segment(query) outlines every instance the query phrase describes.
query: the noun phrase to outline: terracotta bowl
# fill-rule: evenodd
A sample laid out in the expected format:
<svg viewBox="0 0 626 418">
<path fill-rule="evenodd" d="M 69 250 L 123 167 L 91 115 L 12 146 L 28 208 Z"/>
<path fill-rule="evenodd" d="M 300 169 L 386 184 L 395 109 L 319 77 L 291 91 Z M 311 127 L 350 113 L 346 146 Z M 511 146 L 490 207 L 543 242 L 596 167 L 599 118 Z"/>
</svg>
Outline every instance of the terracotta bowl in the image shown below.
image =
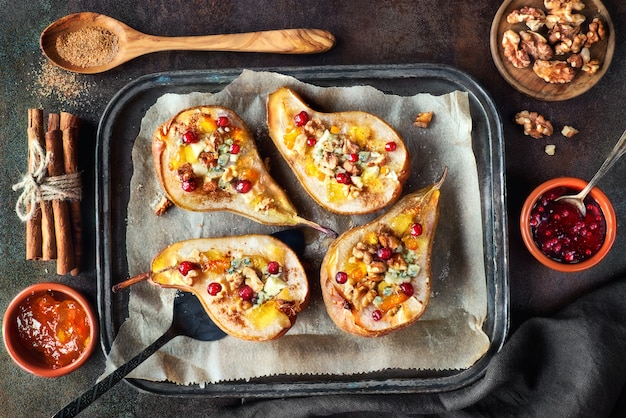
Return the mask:
<svg viewBox="0 0 626 418">
<path fill-rule="evenodd" d="M 15 363 L 23 369 L 35 375 L 43 377 L 57 377 L 71 373 L 83 365 L 93 351 L 96 345 L 98 333 L 97 319 L 90 305 L 84 297 L 72 288 L 58 283 L 37 283 L 21 291 L 10 303 L 5 313 L 2 330 L 4 343 L 9 354 Z M 51 291 L 56 300 L 72 299 L 77 302 L 87 315 L 89 326 L 89 337 L 85 348 L 74 361 L 66 365 L 55 368 L 44 361 L 42 355 L 38 353 L 31 347 L 26 346 L 19 335 L 17 321 L 20 305 L 24 304 L 28 297 L 45 293 Z"/>
<path fill-rule="evenodd" d="M 599 250 L 590 257 L 580 262 L 576 263 L 559 262 L 545 255 L 534 241 L 530 223 L 531 215 L 531 211 L 540 197 L 545 193 L 557 187 L 565 187 L 580 191 L 586 186 L 587 182 L 581 179 L 568 177 L 560 177 L 548 181 L 535 188 L 530 194 L 523 205 L 520 218 L 520 227 L 523 240 L 527 248 L 534 257 L 544 265 L 552 269 L 563 272 L 576 272 L 588 269 L 599 263 L 609 252 L 614 242 L 616 236 L 617 224 L 615 212 L 613 207 L 607 196 L 599 189 L 595 186 L 588 195 L 598 203 L 604 215 L 606 222 L 606 233 L 604 241 Z"/>
</svg>

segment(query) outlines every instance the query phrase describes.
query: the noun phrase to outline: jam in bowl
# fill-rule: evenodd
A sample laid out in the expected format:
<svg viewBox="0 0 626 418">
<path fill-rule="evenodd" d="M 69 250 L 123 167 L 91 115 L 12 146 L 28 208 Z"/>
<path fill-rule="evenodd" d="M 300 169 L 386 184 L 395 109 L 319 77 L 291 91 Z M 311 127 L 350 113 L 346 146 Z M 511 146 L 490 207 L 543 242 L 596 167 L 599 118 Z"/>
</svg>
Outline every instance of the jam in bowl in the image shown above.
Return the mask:
<svg viewBox="0 0 626 418">
<path fill-rule="evenodd" d="M 597 188 L 592 189 L 584 201 L 587 211 L 585 218 L 571 203 L 556 200 L 559 196 L 576 194 L 585 187 L 586 182 L 580 179 L 564 177 L 551 180 L 537 187 L 524 202 L 520 219 L 521 233 L 525 244 L 533 256 L 543 264 L 558 271 L 571 272 L 584 270 L 595 265 L 606 256 L 614 241 L 616 233 L 615 212 L 608 198 Z"/>
<path fill-rule="evenodd" d="M 85 298 L 70 287 L 57 283 L 40 283 L 29 287 L 18 294 L 7 308 L 3 322 L 3 336 L 6 348 L 13 360 L 26 371 L 42 377 L 55 377 L 67 374 L 75 370 L 85 362 L 93 350 L 97 336 L 97 328 L 96 317 Z"/>
</svg>

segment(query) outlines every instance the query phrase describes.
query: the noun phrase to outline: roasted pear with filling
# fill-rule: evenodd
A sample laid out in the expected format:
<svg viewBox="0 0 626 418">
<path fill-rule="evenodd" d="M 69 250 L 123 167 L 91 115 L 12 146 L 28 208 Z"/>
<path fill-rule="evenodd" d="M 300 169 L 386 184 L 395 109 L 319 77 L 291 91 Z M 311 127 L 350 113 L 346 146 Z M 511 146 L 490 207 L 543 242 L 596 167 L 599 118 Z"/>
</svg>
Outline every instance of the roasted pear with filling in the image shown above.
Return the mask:
<svg viewBox="0 0 626 418">
<path fill-rule="evenodd" d="M 404 196 L 386 213 L 371 222 L 347 231 L 332 243 L 322 263 L 320 275 L 323 298 L 328 314 L 339 328 L 349 333 L 366 337 L 378 337 L 412 324 L 424 313 L 428 304 L 431 286 L 430 263 L 433 239 L 438 219 L 440 189 L 446 172 L 436 184 Z"/>
<path fill-rule="evenodd" d="M 182 111 L 156 129 L 153 136 L 152 152 L 157 176 L 168 198 L 177 206 L 192 211 L 213 211 L 224 210 L 237 213 L 263 224 L 287 226 L 306 225 L 333 236 L 334 232 L 311 221 L 301 218 L 283 190 L 270 175 L 258 152 L 253 138 L 245 122 L 232 109 L 216 106 L 199 106 Z"/>
<path fill-rule="evenodd" d="M 267 103 L 267 117 L 270 136 L 309 195 L 327 210 L 340 214 L 364 214 L 376 211 L 390 204 L 400 196 L 403 185 L 410 173 L 410 158 L 403 139 L 387 122 L 372 114 L 359 111 L 324 113 L 316 111 L 309 107 L 298 94 L 289 88 L 283 87 L 269 95 Z"/>
<path fill-rule="evenodd" d="M 247 235 L 234 237 L 192 239 L 172 244 L 157 255 L 152 261 L 151 272 L 137 276 L 114 287 L 115 291 L 147 278 L 150 283 L 166 288 L 174 288 L 196 294 L 209 316 L 218 327 L 231 336 L 252 341 L 266 341 L 278 338 L 287 332 L 295 322 L 297 314 L 308 304 L 309 292 L 307 276 L 297 256 L 288 246 L 278 239 L 267 235 Z"/>
</svg>

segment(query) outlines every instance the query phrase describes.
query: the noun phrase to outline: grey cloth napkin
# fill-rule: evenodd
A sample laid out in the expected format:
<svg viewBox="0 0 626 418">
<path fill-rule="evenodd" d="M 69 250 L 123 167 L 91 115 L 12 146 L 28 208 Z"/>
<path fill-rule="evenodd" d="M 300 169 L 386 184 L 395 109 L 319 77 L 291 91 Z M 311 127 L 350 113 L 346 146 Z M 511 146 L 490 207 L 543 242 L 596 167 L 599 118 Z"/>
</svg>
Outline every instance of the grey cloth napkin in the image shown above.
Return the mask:
<svg viewBox="0 0 626 418">
<path fill-rule="evenodd" d="M 407 416 L 450 417 L 620 417 L 626 416 L 626 340 L 626 278 L 608 284 L 580 298 L 552 317 L 538 317 L 529 319 L 513 332 L 501 351 L 494 357 L 484 377 L 472 385 L 453 392 L 424 394 L 330 396 L 247 401 L 240 405 L 220 409 L 215 416 L 226 417 L 308 417 L 334 416 L 349 417 L 403 417 Z"/>
</svg>

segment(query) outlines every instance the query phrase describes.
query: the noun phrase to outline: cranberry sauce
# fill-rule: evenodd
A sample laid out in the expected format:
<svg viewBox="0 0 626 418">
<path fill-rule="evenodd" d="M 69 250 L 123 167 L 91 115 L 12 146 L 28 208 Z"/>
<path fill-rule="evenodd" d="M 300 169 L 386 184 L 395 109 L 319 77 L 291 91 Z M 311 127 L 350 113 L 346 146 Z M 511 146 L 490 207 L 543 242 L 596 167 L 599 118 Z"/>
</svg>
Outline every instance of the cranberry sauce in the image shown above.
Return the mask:
<svg viewBox="0 0 626 418">
<path fill-rule="evenodd" d="M 531 229 L 535 243 L 546 256 L 559 262 L 571 264 L 578 263 L 589 258 L 598 252 L 605 240 L 606 228 L 606 221 L 603 213 L 598 203 L 591 196 L 586 196 L 585 203 L 587 211 L 585 219 L 581 216 L 580 212 L 571 204 L 562 201 L 554 202 L 556 198 L 566 194 L 575 194 L 580 191 L 561 186 L 548 191 L 541 196 L 531 211 L 530 220 Z"/>
</svg>

